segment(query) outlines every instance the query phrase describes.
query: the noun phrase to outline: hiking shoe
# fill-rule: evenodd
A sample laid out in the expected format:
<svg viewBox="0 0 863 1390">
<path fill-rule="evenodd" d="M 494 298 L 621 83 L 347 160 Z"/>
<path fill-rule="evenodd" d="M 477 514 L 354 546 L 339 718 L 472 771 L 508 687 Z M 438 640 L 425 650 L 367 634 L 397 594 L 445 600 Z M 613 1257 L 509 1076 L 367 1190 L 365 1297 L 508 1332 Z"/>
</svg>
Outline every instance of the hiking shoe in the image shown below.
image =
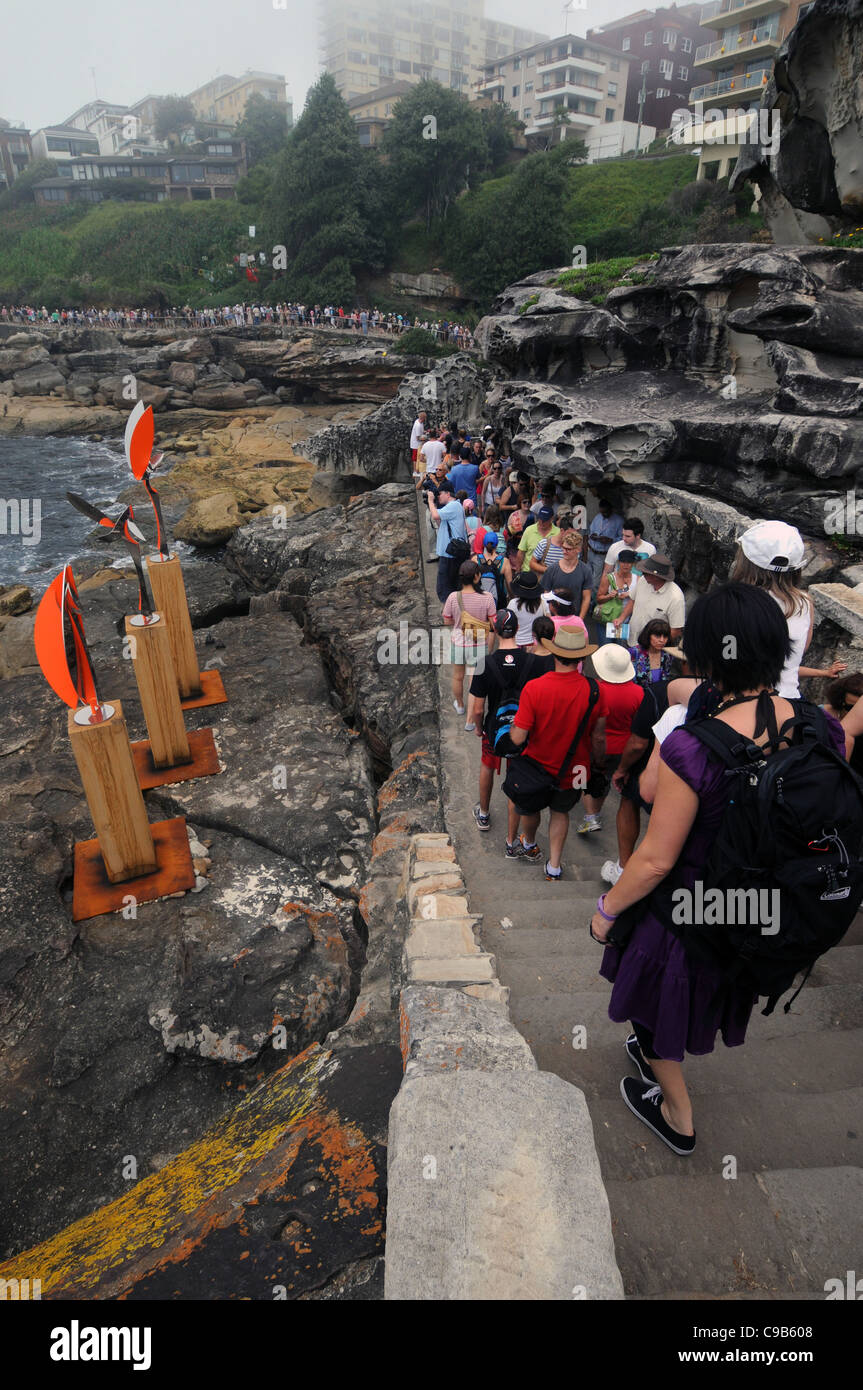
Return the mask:
<svg viewBox="0 0 863 1390">
<path fill-rule="evenodd" d="M 559 882 L 562 877 L 562 866 L 556 873 L 551 870 L 550 863 L 546 860 L 545 867 L 545 878 L 550 881 Z"/>
<path fill-rule="evenodd" d="M 482 812 L 480 804 L 478 802 L 473 809 L 474 818 L 478 828 L 481 831 L 490 831 L 490 814 Z"/>
<path fill-rule="evenodd" d="M 523 861 L 532 864 L 537 863 L 541 861 L 541 851 L 537 843 L 528 848 L 522 840 L 522 853 L 521 857 Z"/>
<path fill-rule="evenodd" d="M 662 1091 L 658 1085 L 651 1086 L 644 1082 L 628 1076 L 623 1078 L 620 1084 L 621 1095 L 627 1107 L 673 1151 L 680 1156 L 690 1156 L 694 1150 L 696 1136 L 683 1135 L 672 1129 L 661 1113 Z"/>
<path fill-rule="evenodd" d="M 618 881 L 622 874 L 623 870 L 618 862 L 609 860 L 604 863 L 600 871 L 602 879 L 612 885 Z"/>
<path fill-rule="evenodd" d="M 520 859 L 524 853 L 521 840 L 519 837 L 515 842 L 511 843 L 505 840 L 505 858 L 513 860 Z"/>
<path fill-rule="evenodd" d="M 658 1085 L 657 1079 L 645 1057 L 642 1051 L 636 1035 L 632 1033 L 626 1040 L 624 1045 L 629 1057 L 639 1071 L 642 1080 L 651 1086 Z"/>
<path fill-rule="evenodd" d="M 576 828 L 578 834 L 585 834 L 600 831 L 603 827 L 598 815 L 592 816 L 586 815 L 582 821 Z"/>
<path fill-rule="evenodd" d="M 465 710 L 465 706 L 460 702 L 454 699 L 452 702 L 455 712 L 459 715 L 464 715 L 466 711 Z"/>
</svg>

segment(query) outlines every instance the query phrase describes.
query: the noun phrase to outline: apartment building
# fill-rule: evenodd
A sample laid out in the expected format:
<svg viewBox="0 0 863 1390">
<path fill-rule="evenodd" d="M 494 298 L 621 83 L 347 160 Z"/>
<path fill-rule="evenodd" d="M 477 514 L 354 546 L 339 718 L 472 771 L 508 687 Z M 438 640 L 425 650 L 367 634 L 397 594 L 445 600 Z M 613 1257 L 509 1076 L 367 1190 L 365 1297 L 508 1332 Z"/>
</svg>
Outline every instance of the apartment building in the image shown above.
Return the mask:
<svg viewBox="0 0 863 1390">
<path fill-rule="evenodd" d="M 476 98 L 506 103 L 524 124 L 526 138 L 542 135 L 555 123 L 557 113 L 562 107 L 567 117 L 566 135 L 588 140 L 593 130 L 603 124 L 616 125 L 623 120 L 630 58 L 612 48 L 571 35 L 563 35 L 558 38 L 533 44 L 486 64 L 475 89 Z"/>
<path fill-rule="evenodd" d="M 98 156 L 100 152 L 98 138 L 85 130 L 69 125 L 61 125 L 52 127 L 45 127 L 33 133 L 31 139 L 33 159 L 48 158 L 59 162 L 87 154 Z"/>
<path fill-rule="evenodd" d="M 39 182 L 33 187 L 36 204 L 85 202 L 96 203 L 103 200 L 103 183 L 116 179 L 140 179 L 149 184 L 143 200 L 158 202 L 172 200 L 210 200 L 234 197 L 237 180 L 247 172 L 243 141 L 205 141 L 199 153 L 158 158 L 143 156 L 125 159 L 100 156 L 73 157 L 59 164 L 56 176 Z"/>
<path fill-rule="evenodd" d="M 0 127 L 0 191 L 10 186 L 33 158 L 30 131 L 23 127 L 10 127 Z"/>
<path fill-rule="evenodd" d="M 285 108 L 286 124 L 292 125 L 292 103 L 288 97 L 285 75 L 249 70 L 240 77 L 221 75 L 188 94 L 196 113 L 200 118 L 234 128 L 242 116 L 249 97 L 253 95 L 260 96 Z"/>
<path fill-rule="evenodd" d="M 417 83 L 427 78 L 468 96 L 486 62 L 507 55 L 517 49 L 545 39 L 544 34 L 485 17 L 483 0 L 455 0 L 455 6 L 408 0 L 319 0 L 320 53 L 323 66 L 332 74 L 339 90 L 348 102 L 395 82 Z"/>
<path fill-rule="evenodd" d="M 412 83 L 401 81 L 381 87 L 366 95 L 353 98 L 346 102 L 351 115 L 357 124 L 360 145 L 375 146 L 380 143 L 385 128 L 392 115 L 394 105 L 399 98 L 411 90 Z"/>
<path fill-rule="evenodd" d="M 587 31 L 587 38 L 596 40 L 625 54 L 630 60 L 625 107 L 625 120 L 636 123 L 639 118 L 639 98 L 643 88 L 645 93 L 642 116 L 643 123 L 661 130 L 670 128 L 674 110 L 686 105 L 694 78 L 694 54 L 711 36 L 700 20 L 701 6 L 697 4 L 672 6 L 639 11 L 614 22 Z"/>
<path fill-rule="evenodd" d="M 774 56 L 799 19 L 812 8 L 813 0 L 715 0 L 701 9 L 701 24 L 711 31 L 711 40 L 696 48 L 692 67 L 699 80 L 692 88 L 687 102 L 694 120 L 688 142 L 701 147 L 698 177 L 723 178 L 730 174 L 746 139 L 753 114 L 759 109 L 763 89 L 772 75 Z M 707 111 L 722 111 L 722 124 L 708 116 L 706 124 L 702 123 Z"/>
</svg>

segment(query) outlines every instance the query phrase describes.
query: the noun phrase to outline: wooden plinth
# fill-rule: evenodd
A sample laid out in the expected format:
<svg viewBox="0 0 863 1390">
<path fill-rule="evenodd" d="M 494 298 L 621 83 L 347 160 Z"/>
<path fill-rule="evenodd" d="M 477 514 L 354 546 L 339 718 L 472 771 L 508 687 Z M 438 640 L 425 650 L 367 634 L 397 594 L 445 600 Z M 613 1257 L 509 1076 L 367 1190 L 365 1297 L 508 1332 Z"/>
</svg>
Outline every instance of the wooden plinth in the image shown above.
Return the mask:
<svg viewBox="0 0 863 1390">
<path fill-rule="evenodd" d="M 206 728 L 188 733 L 189 759 L 184 763 L 169 767 L 158 767 L 153 757 L 151 743 L 146 740 L 133 743 L 131 749 L 139 784 L 142 790 L 176 783 L 216 774 L 220 771 L 219 760 L 212 728 Z"/>
<path fill-rule="evenodd" d="M 113 700 L 114 714 L 100 724 L 82 725 L 75 723 L 73 711 L 69 711 L 67 727 L 72 748 L 81 778 L 104 864 L 103 869 L 111 883 L 123 883 L 154 871 L 156 867 L 156 856 L 150 827 L 133 760 L 121 703 Z"/>
<path fill-rule="evenodd" d="M 149 738 L 149 746 L 154 767 L 167 769 L 190 762 L 191 756 L 179 696 L 167 624 L 160 616 L 158 621 L 144 626 L 135 625 L 129 616 L 125 621 L 126 633 L 130 646 L 135 674 Z"/>
<path fill-rule="evenodd" d="M 150 825 L 156 865 L 152 871 L 122 883 L 114 883 L 107 878 L 99 840 L 75 843 L 74 851 L 73 920 L 77 922 L 127 907 L 131 898 L 136 905 L 193 888 L 196 878 L 191 856 L 185 818 L 180 817 Z"/>
<path fill-rule="evenodd" d="M 179 558 L 173 555 L 168 561 L 151 556 L 146 559 L 147 570 L 156 608 L 167 624 L 180 699 L 201 695 L 200 673 Z"/>
<path fill-rule="evenodd" d="M 197 696 L 181 700 L 181 708 L 184 710 L 207 707 L 228 702 L 221 675 L 217 669 L 200 671 L 201 693 Z"/>
</svg>

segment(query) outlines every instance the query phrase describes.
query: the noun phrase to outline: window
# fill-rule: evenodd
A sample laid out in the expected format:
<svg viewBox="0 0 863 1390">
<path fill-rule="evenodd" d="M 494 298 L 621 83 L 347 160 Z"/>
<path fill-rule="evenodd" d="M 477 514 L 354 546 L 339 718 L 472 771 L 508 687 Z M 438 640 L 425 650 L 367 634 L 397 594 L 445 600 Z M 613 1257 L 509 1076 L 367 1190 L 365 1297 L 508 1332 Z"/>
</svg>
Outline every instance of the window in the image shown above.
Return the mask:
<svg viewBox="0 0 863 1390">
<path fill-rule="evenodd" d="M 608 82 L 607 87 L 607 95 L 610 97 L 616 97 L 618 90 L 617 83 L 613 82 Z"/>
<path fill-rule="evenodd" d="M 547 64 L 553 61 L 553 49 L 547 49 L 543 56 L 543 64 Z"/>
<path fill-rule="evenodd" d="M 684 66 L 678 66 L 678 78 L 682 81 L 686 81 L 688 77 L 688 67 Z"/>
<path fill-rule="evenodd" d="M 606 108 L 605 115 L 605 122 L 608 123 L 616 121 L 616 110 L 613 108 Z"/>
<path fill-rule="evenodd" d="M 512 98 L 517 98 L 520 93 L 520 86 L 515 84 L 512 88 Z"/>
<path fill-rule="evenodd" d="M 231 144 L 209 144 L 207 147 L 207 153 L 210 155 L 224 154 L 229 155 L 233 155 L 233 148 Z"/>
<path fill-rule="evenodd" d="M 641 69 L 641 73 L 644 74 L 648 73 L 650 69 L 650 65 L 649 60 L 642 62 Z M 660 65 L 661 68 L 661 62 Z"/>
<path fill-rule="evenodd" d="M 624 37 L 622 40 L 622 52 L 628 52 L 631 46 L 631 42 L 629 37 Z"/>
<path fill-rule="evenodd" d="M 671 29 L 667 29 L 663 31 L 662 42 L 664 46 L 668 46 L 672 50 L 676 47 L 677 39 L 677 32 Z"/>
<path fill-rule="evenodd" d="M 659 65 L 659 70 L 661 75 L 668 78 L 673 78 L 674 64 L 669 60 L 660 60 Z"/>
<path fill-rule="evenodd" d="M 685 36 L 681 38 L 681 48 L 684 53 L 690 53 L 693 47 L 693 43 L 691 39 Z"/>
<path fill-rule="evenodd" d="M 656 95 L 658 99 L 664 98 L 670 96 L 670 89 L 665 87 L 658 87 L 656 90 Z"/>
<path fill-rule="evenodd" d="M 514 71 L 520 70 L 521 62 L 520 58 L 516 57 L 513 60 L 512 66 Z"/>
<path fill-rule="evenodd" d="M 531 81 L 525 83 L 524 86 L 525 94 L 534 90 L 534 83 Z"/>
<path fill-rule="evenodd" d="M 172 166 L 171 178 L 173 183 L 190 182 L 203 182 L 204 178 L 203 165 L 181 164 Z"/>
<path fill-rule="evenodd" d="M 647 31 L 644 35 L 643 42 L 644 46 L 651 46 L 653 41 L 653 31 Z"/>
<path fill-rule="evenodd" d="M 67 194 L 65 189 L 57 188 L 44 188 L 40 190 L 43 199 L 47 201 L 66 201 Z"/>
<path fill-rule="evenodd" d="M 618 59 L 611 59 L 608 65 L 610 71 L 616 72 L 620 72 L 620 65 Z"/>
</svg>

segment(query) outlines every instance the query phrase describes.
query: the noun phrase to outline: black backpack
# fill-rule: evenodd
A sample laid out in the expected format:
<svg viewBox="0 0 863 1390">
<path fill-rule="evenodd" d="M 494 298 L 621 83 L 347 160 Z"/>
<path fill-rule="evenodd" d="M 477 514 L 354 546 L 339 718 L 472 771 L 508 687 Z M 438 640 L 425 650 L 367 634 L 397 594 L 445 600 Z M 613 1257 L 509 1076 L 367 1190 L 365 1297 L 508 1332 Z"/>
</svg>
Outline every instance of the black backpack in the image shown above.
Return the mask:
<svg viewBox="0 0 863 1390">
<path fill-rule="evenodd" d="M 495 756 L 506 756 L 499 747 L 509 733 L 513 721 L 518 708 L 522 690 L 529 679 L 537 661 L 535 654 L 528 653 L 527 658 L 520 671 L 514 673 L 510 680 L 504 679 L 501 672 L 501 682 L 502 692 L 494 713 L 487 714 L 484 723 L 484 731 Z"/>
<path fill-rule="evenodd" d="M 491 594 L 495 597 L 496 607 L 500 609 L 506 606 L 507 598 L 506 587 L 501 568 L 481 557 L 478 562 L 480 584 L 484 592 Z"/>
<path fill-rule="evenodd" d="M 707 918 L 707 893 L 719 889 L 725 921 L 682 921 L 669 905 L 670 888 L 660 888 L 664 921 L 681 938 L 688 953 L 721 969 L 727 979 L 751 985 L 753 993 L 768 998 L 763 1013 L 768 1015 L 802 970 L 804 983 L 817 959 L 844 936 L 863 899 L 863 861 L 859 858 L 863 833 L 863 781 L 835 749 L 822 710 L 805 700 L 791 700 L 795 715 L 778 728 L 771 698 L 763 691 L 757 709 L 755 737 L 766 731 L 769 739 L 763 749 L 717 718 L 700 718 L 684 727 L 724 763 L 731 788 L 730 798 L 702 877 L 702 911 L 696 915 Z M 783 1008 L 788 1012 L 799 989 Z M 790 746 L 777 748 L 784 738 Z"/>
</svg>

